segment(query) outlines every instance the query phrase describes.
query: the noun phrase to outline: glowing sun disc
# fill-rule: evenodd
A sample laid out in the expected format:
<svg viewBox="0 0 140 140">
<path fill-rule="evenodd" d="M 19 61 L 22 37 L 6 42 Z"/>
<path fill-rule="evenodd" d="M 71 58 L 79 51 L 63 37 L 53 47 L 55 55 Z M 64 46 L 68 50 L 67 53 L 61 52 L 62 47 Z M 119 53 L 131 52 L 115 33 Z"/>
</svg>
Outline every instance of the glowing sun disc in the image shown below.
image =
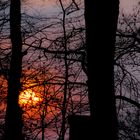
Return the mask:
<svg viewBox="0 0 140 140">
<path fill-rule="evenodd" d="M 34 105 L 37 104 L 40 100 L 40 98 L 36 96 L 35 92 L 34 92 L 30 89 L 28 89 L 20 93 L 19 98 L 19 103 L 22 107 L 22 105 L 28 105 L 26 104 L 30 105 Z"/>
</svg>

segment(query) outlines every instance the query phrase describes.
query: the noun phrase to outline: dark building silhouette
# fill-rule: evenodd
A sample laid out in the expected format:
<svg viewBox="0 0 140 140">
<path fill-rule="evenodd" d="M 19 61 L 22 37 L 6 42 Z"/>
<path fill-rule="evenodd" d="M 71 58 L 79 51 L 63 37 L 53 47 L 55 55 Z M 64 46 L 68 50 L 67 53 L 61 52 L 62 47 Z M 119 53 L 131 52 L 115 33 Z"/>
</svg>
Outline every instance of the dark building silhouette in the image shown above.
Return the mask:
<svg viewBox="0 0 140 140">
<path fill-rule="evenodd" d="M 71 115 L 68 119 L 70 127 L 69 140 L 91 140 L 92 138 L 92 132 L 91 134 L 92 130 L 90 120 L 90 116 Z"/>
</svg>

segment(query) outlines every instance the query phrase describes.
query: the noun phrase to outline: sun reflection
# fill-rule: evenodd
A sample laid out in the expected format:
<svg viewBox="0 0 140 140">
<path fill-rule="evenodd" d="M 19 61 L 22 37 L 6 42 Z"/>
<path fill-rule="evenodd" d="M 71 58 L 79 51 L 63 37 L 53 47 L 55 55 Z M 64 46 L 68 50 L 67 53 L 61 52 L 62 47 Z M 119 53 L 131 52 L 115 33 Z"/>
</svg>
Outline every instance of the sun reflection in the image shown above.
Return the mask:
<svg viewBox="0 0 140 140">
<path fill-rule="evenodd" d="M 36 105 L 40 100 L 40 98 L 36 96 L 35 92 L 34 92 L 30 89 L 26 89 L 28 90 L 24 90 L 24 91 L 20 93 L 19 98 L 19 102 L 20 106 L 23 106 L 30 105 L 28 106 L 32 105 Z"/>
</svg>

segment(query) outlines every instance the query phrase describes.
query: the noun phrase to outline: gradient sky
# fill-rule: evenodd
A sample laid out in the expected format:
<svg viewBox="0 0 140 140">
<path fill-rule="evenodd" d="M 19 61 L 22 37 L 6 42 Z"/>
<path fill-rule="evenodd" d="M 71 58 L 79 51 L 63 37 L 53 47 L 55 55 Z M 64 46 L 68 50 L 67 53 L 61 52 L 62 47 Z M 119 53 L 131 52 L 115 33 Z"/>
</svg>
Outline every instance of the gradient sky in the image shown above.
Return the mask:
<svg viewBox="0 0 140 140">
<path fill-rule="evenodd" d="M 25 5 L 27 6 L 26 10 L 30 10 L 39 12 L 44 13 L 49 13 L 47 12 L 52 13 L 53 13 L 58 10 L 58 6 L 57 8 L 56 3 L 57 0 L 30 0 L 28 1 L 27 1 Z M 139 3 L 137 2 L 140 2 L 140 0 L 120 0 L 120 11 L 124 10 L 123 11 L 123 12 L 128 13 L 130 13 L 134 7 L 135 6 Z"/>
<path fill-rule="evenodd" d="M 53 13 L 57 10 L 59 9 L 56 7 L 56 0 L 30 0 L 26 2 L 23 4 L 23 6 L 26 12 L 29 12 L 27 11 L 31 12 L 31 11 L 36 14 L 36 13 L 40 13 L 46 15 L 46 14 L 49 15 L 51 13 Z"/>
</svg>

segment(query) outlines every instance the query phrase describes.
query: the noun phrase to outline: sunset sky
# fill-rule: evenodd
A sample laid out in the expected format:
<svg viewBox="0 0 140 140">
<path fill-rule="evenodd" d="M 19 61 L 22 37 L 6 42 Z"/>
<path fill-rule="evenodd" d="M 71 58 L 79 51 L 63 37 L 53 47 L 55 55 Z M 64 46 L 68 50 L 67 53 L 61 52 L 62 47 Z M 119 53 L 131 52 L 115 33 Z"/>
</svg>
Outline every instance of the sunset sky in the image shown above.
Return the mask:
<svg viewBox="0 0 140 140">
<path fill-rule="evenodd" d="M 43 115 L 47 118 L 45 123 L 50 120 L 55 116 L 60 114 L 62 108 L 63 108 L 62 104 L 63 98 L 61 98 L 60 94 L 61 92 L 59 94 L 55 94 L 51 95 L 48 91 L 43 93 L 43 89 L 42 92 L 39 92 L 42 97 L 44 95 L 47 97 L 43 99 L 45 100 L 41 100 L 42 102 L 37 108 L 34 114 L 33 113 L 30 115 L 34 115 L 37 111 L 37 114 L 39 111 L 40 115 L 39 113 L 40 117 L 44 112 L 47 114 Z M 59 3 L 58 0 L 28 0 L 30 1 L 26 1 L 23 6 L 25 11 L 28 12 L 30 12 L 34 14 L 38 14 L 46 16 L 51 16 L 52 14 L 56 15 L 59 13 L 60 9 L 59 5 L 57 4 Z M 21 103 L 24 107 L 27 103 L 35 105 L 40 101 L 40 97 L 37 97 L 35 92 L 29 90 L 25 90 L 24 93 L 26 94 L 21 94 L 19 98 L 21 99 L 20 102 L 21 100 L 20 105 Z M 131 13 L 131 12 L 136 5 L 140 0 L 120 0 L 120 11 L 122 11 L 125 13 Z M 83 94 L 84 88 L 81 90 L 83 90 L 82 93 L 80 88 L 73 92 L 75 94 L 71 100 L 72 100 L 72 102 L 78 102 L 80 98 L 80 103 L 81 105 L 81 97 L 75 96 L 79 91 Z M 47 95 L 50 95 L 50 99 L 49 100 L 46 94 L 47 93 Z M 50 92 L 53 93 L 58 93 L 54 90 L 55 92 Z M 58 96 L 55 95 L 59 95 L 60 97 L 58 98 L 56 98 Z M 44 107 L 47 107 L 45 111 Z M 84 98 L 82 97 L 84 99 L 86 99 L 85 95 Z M 68 0 L 63 0 L 64 2 Z M 35 90 L 40 90 L 39 88 Z M 56 105 L 55 103 L 54 101 L 56 101 Z M 40 106 L 42 107 L 40 110 Z M 76 20 L 78 20 L 77 17 Z M 61 89 L 62 91 L 64 90 L 62 89 Z M 76 98 L 75 99 L 75 100 L 72 99 Z M 83 1 L 85 0 L 80 0 Z M 51 97 L 56 97 L 54 98 Z M 70 108 L 69 105 L 68 107 Z M 56 135 L 55 133 L 54 136 Z M 75 0 L 77 1 L 79 0 Z M 68 101 L 69 102 L 69 98 Z M 51 101 L 52 99 L 52 103 Z M 70 103 L 71 105 L 71 101 Z M 53 140 L 52 138 L 51 140 Z M 83 17 L 84 19 L 84 16 Z M 76 100 L 77 98 L 77 101 Z"/>
<path fill-rule="evenodd" d="M 32 0 L 25 2 L 26 8 L 26 10 L 28 10 L 30 11 L 31 10 L 35 12 L 40 12 L 47 15 L 51 13 L 52 15 L 52 13 L 56 14 L 55 13 L 58 9 L 58 5 L 56 5 L 56 1 L 58 4 L 58 1 L 56 0 Z M 140 3 L 140 0 L 120 0 L 120 11 L 122 11 L 122 8 L 125 13 L 129 13 L 133 10 L 134 6 L 136 6 L 139 1 Z"/>
<path fill-rule="evenodd" d="M 127 13 L 132 11 L 133 7 L 137 5 L 138 3 L 139 1 L 140 3 L 140 0 L 120 0 L 120 11 L 123 7 L 123 11 Z"/>
<path fill-rule="evenodd" d="M 25 8 L 26 12 L 29 11 L 29 12 L 32 11 L 34 13 L 40 13 L 44 15 L 47 15 L 55 13 L 55 11 L 59 10 L 58 9 L 58 6 L 56 6 L 56 0 L 30 0 L 26 2 L 25 2 L 23 7 Z"/>
</svg>

